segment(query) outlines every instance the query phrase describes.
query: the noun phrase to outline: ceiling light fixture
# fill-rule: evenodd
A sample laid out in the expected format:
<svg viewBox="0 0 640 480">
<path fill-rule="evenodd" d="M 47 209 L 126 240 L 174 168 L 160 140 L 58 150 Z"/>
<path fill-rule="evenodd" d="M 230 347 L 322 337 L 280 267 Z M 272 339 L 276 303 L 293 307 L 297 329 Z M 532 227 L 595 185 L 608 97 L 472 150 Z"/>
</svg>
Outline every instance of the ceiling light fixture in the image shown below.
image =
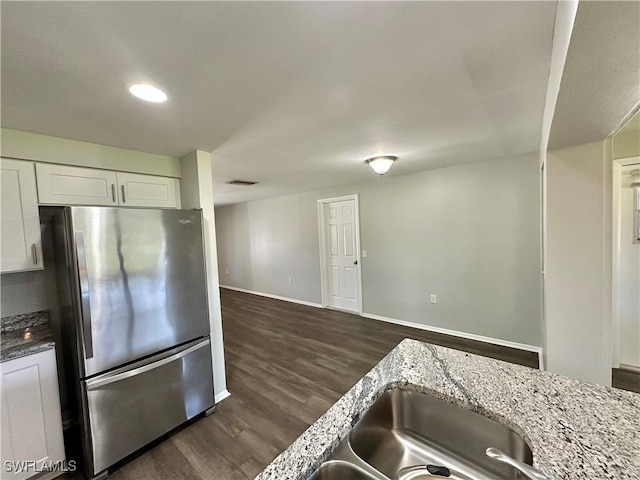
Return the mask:
<svg viewBox="0 0 640 480">
<path fill-rule="evenodd" d="M 397 156 L 378 156 L 366 160 L 366 162 L 377 174 L 382 175 L 388 172 L 388 171 L 396 160 L 397 160 Z"/>
<path fill-rule="evenodd" d="M 258 183 L 258 182 L 243 180 L 236 179 L 226 182 L 226 183 L 230 185 L 245 186 L 252 186 Z"/>
<path fill-rule="evenodd" d="M 158 103 L 162 103 L 167 101 L 168 97 L 166 93 L 162 90 L 150 84 L 141 83 L 139 84 L 133 84 L 128 87 L 128 91 L 134 96 L 138 98 L 149 102 Z"/>
</svg>

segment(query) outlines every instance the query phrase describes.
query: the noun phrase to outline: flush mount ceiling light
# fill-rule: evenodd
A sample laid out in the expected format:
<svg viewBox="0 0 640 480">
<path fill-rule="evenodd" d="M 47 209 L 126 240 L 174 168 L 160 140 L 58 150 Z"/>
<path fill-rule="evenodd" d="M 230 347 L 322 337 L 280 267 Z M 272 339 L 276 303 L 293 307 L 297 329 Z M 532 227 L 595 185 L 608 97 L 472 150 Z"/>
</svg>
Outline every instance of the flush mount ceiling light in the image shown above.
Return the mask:
<svg viewBox="0 0 640 480">
<path fill-rule="evenodd" d="M 252 186 L 258 183 L 258 182 L 243 180 L 236 179 L 226 182 L 226 183 L 230 185 L 243 186 Z"/>
<path fill-rule="evenodd" d="M 128 91 L 134 96 L 138 98 L 149 102 L 158 103 L 162 103 L 167 101 L 168 97 L 166 93 L 162 90 L 152 85 L 143 83 L 133 84 L 128 87 Z"/>
<path fill-rule="evenodd" d="M 366 162 L 376 173 L 380 175 L 384 175 L 390 169 L 393 164 L 398 158 L 395 156 L 377 156 L 366 160 Z"/>
</svg>

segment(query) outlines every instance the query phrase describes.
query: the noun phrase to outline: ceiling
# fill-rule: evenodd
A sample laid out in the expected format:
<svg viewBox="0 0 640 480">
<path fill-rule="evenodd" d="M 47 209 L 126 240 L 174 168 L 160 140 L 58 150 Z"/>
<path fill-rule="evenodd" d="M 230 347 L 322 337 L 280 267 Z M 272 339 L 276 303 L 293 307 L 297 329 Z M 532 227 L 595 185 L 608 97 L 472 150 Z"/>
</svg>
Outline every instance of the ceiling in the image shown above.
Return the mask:
<svg viewBox="0 0 640 480">
<path fill-rule="evenodd" d="M 549 148 L 554 149 L 603 140 L 612 133 L 640 100 L 640 2 L 608 1 L 581 1 L 578 7 L 551 130 Z"/>
<path fill-rule="evenodd" d="M 398 175 L 444 166 L 530 152 L 539 149 L 556 2 L 2 2 L 2 127 L 16 129 L 178 157 L 196 149 L 213 152 L 216 204 L 223 204 L 373 179 L 375 174 L 362 162 L 377 153 L 400 156 L 388 176 Z M 126 94 L 125 85 L 135 81 L 149 81 L 168 91 L 167 104 L 146 104 Z M 233 178 L 261 182 L 253 187 L 232 187 L 223 183 Z"/>
</svg>

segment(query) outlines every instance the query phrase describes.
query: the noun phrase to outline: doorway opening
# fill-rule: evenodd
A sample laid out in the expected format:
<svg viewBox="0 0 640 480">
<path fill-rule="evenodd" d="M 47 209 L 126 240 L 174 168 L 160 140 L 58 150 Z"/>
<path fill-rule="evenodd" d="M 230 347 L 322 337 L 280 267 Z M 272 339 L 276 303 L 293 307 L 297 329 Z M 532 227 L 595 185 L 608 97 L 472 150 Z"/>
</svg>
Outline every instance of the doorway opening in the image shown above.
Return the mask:
<svg viewBox="0 0 640 480">
<path fill-rule="evenodd" d="M 614 387 L 640 392 L 640 155 L 640 105 L 634 114 L 619 131 L 612 135 L 612 219 L 613 223 L 612 228 L 612 353 L 612 383 Z"/>
<path fill-rule="evenodd" d="M 613 287 L 614 306 L 613 310 L 614 326 L 614 368 L 632 369 L 640 372 L 640 176 L 640 157 L 614 161 L 614 198 Z"/>
</svg>

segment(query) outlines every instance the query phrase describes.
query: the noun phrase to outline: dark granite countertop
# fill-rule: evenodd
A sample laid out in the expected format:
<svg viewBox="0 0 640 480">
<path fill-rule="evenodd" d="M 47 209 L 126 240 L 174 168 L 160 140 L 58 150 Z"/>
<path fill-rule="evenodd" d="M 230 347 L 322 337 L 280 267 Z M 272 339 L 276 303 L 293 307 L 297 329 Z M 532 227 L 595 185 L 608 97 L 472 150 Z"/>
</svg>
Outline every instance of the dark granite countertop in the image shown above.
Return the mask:
<svg viewBox="0 0 640 480">
<path fill-rule="evenodd" d="M 49 322 L 49 311 L 40 311 L 31 313 L 5 317 L 2 318 L 0 322 L 1 327 L 0 344 L 0 363 L 9 360 L 36 353 L 53 348 L 55 346 L 53 334 Z"/>
</svg>

